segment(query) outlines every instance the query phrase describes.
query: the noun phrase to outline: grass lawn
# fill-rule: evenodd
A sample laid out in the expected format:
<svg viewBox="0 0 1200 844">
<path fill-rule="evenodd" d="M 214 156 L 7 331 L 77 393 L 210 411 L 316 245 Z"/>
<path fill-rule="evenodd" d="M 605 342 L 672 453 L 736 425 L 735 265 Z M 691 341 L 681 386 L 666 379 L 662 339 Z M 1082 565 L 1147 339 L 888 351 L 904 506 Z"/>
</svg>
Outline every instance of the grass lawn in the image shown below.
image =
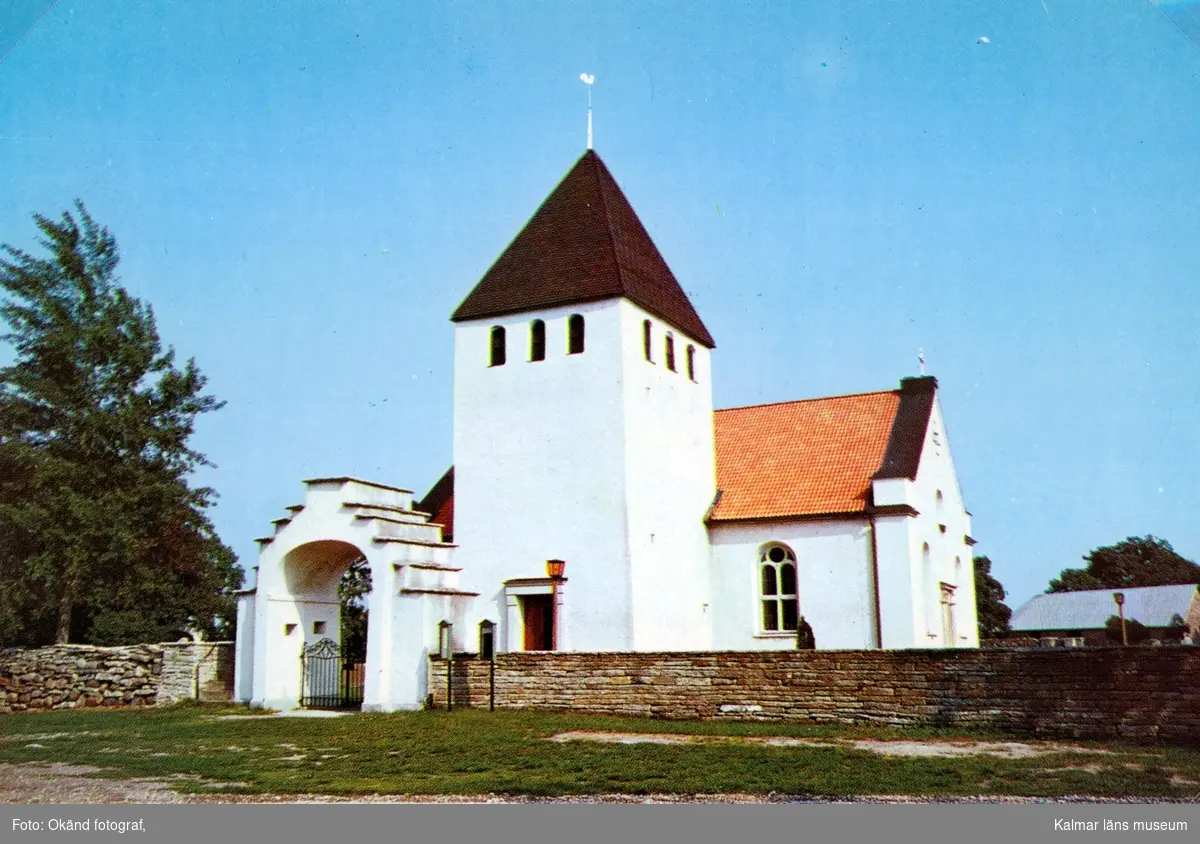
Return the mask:
<svg viewBox="0 0 1200 844">
<path fill-rule="evenodd" d="M 1023 743 L 1054 746 L 1053 752 L 1021 759 L 968 754 L 954 757 L 884 755 L 852 745 L 859 739 L 962 743 L 967 740 L 1014 741 L 1011 737 L 947 730 L 891 730 L 753 723 L 674 722 L 536 713 L 460 710 L 348 716 L 330 719 L 254 717 L 224 719 L 219 716 L 248 713 L 243 708 L 187 705 L 145 710 L 58 712 L 0 717 L 0 763 L 55 762 L 92 765 L 104 769 L 100 776 L 162 778 L 185 774 L 171 785 L 181 791 L 287 794 L 506 794 L 510 795 L 775 793 L 794 795 L 986 795 L 1150 797 L 1188 798 L 1200 794 L 1200 748 L 1111 742 Z M 547 741 L 556 734 L 581 731 L 684 734 L 700 738 L 683 744 Z M 770 736 L 810 738 L 832 746 L 769 746 L 751 739 Z"/>
</svg>

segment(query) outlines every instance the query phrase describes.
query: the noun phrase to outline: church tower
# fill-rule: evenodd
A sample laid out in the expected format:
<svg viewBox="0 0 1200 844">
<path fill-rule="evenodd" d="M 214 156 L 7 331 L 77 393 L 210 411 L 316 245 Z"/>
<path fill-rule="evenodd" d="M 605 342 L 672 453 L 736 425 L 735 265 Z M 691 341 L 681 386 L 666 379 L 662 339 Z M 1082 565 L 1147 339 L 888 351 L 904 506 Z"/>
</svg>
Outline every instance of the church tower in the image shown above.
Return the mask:
<svg viewBox="0 0 1200 844">
<path fill-rule="evenodd" d="M 452 315 L 455 326 L 454 413 L 454 533 L 462 588 L 479 593 L 467 629 L 485 618 L 499 623 L 497 649 L 624 650 L 704 649 L 711 646 L 709 541 L 704 519 L 715 492 L 710 354 L 714 341 L 601 158 L 589 148 Z M 565 560 L 564 581 L 548 579 L 546 560 Z"/>
</svg>

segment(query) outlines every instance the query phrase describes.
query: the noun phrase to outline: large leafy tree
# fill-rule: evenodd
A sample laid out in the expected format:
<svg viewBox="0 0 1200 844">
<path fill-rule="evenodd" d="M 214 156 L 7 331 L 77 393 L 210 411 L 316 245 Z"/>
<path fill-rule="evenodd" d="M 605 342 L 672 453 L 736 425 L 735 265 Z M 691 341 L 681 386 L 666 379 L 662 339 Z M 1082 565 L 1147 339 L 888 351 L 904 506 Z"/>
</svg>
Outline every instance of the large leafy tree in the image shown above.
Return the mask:
<svg viewBox="0 0 1200 844">
<path fill-rule="evenodd" d="M 1176 553 L 1166 540 L 1149 535 L 1144 537 L 1130 537 L 1113 545 L 1096 548 L 1083 557 L 1087 565 L 1080 569 L 1064 569 L 1058 578 L 1051 580 L 1046 591 L 1050 593 L 1103 589 L 1116 589 L 1179 584 L 1200 583 L 1200 566 Z"/>
<path fill-rule="evenodd" d="M 352 564 L 343 575 L 338 586 L 340 609 L 341 646 L 344 654 L 358 661 L 365 661 L 368 629 L 368 616 L 367 603 L 372 587 L 371 573 L 365 558 L 360 558 Z"/>
<path fill-rule="evenodd" d="M 1006 591 L 1000 582 L 990 574 L 992 563 L 987 556 L 975 556 L 973 560 L 979 636 L 983 639 L 1003 638 L 1010 630 L 1010 622 L 1012 611 L 1004 602 Z"/>
<path fill-rule="evenodd" d="M 193 360 L 177 366 L 174 353 L 160 342 L 152 309 L 122 288 L 116 276 L 119 257 L 115 238 L 78 203 L 57 220 L 34 214 L 43 254 L 34 255 L 9 245 L 0 246 L 0 282 L 4 295 L 0 310 L 15 361 L 0 370 L 0 584 L 0 642 L 24 645 L 85 640 L 100 643 L 161 640 L 193 629 L 213 633 L 233 615 L 232 592 L 242 581 L 233 552 L 219 540 L 206 513 L 216 497 L 212 489 L 190 486 L 191 475 L 207 458 L 189 445 L 197 418 L 222 406 L 204 392 L 205 380 Z"/>
</svg>

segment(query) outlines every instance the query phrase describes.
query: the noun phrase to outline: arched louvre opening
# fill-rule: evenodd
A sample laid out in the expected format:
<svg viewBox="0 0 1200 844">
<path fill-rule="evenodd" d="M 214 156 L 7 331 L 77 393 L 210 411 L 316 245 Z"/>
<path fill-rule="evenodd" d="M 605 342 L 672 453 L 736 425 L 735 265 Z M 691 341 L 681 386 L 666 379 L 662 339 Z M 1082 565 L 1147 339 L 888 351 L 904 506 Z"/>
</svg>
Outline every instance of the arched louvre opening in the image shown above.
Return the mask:
<svg viewBox="0 0 1200 844">
<path fill-rule="evenodd" d="M 530 361 L 541 361 L 545 359 L 546 349 L 546 333 L 544 321 L 539 319 L 533 321 L 530 328 Z"/>
<path fill-rule="evenodd" d="M 569 317 L 568 324 L 568 354 L 579 354 L 583 353 L 585 346 L 585 326 L 584 317 L 579 314 L 574 314 Z"/>
<path fill-rule="evenodd" d="M 505 364 L 506 360 L 506 335 L 505 328 L 501 326 L 496 326 L 491 329 L 490 341 L 490 351 L 489 366 L 501 366 Z"/>
</svg>

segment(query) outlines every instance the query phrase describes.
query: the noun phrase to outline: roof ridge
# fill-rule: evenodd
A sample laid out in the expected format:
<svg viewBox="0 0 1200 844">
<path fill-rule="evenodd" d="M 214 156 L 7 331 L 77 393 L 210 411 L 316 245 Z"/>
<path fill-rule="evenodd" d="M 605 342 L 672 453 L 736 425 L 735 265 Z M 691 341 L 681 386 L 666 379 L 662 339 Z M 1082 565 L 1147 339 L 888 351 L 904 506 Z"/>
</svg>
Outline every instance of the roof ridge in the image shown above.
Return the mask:
<svg viewBox="0 0 1200 844">
<path fill-rule="evenodd" d="M 599 156 L 589 147 L 585 155 L 592 167 L 592 175 L 595 180 L 601 204 L 601 210 L 608 236 L 608 244 L 617 270 L 618 282 L 622 292 L 622 298 L 629 298 L 629 292 L 628 287 L 622 273 L 623 267 L 617 250 L 616 235 L 603 182 L 600 177 Z"/>
<path fill-rule="evenodd" d="M 725 408 L 715 409 L 713 413 L 721 413 L 738 410 L 742 410 L 812 402 L 846 398 L 853 398 L 867 396 L 891 394 L 898 395 L 902 392 L 898 389 L 889 390 L 867 391 L 855 393 L 841 394 L 830 396 L 813 397 L 801 399 L 788 400 Z"/>
</svg>

